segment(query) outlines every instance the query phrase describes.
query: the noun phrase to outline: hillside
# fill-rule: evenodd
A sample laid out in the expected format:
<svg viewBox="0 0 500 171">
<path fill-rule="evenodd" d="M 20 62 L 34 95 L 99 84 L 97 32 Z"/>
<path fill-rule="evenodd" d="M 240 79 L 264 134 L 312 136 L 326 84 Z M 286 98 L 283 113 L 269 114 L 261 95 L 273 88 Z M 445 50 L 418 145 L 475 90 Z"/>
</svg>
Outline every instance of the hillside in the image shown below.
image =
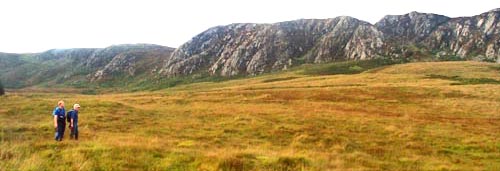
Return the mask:
<svg viewBox="0 0 500 171">
<path fill-rule="evenodd" d="M 122 86 L 130 82 L 137 82 L 145 78 L 154 78 L 162 63 L 169 58 L 174 49 L 164 46 L 145 44 L 135 44 L 133 45 L 116 45 L 100 49 L 55 49 L 46 51 L 41 53 L 27 54 L 14 54 L 0 53 L 0 78 L 8 88 L 18 88 L 36 85 L 43 85 L 51 87 L 86 87 L 92 83 L 100 83 L 117 84 L 113 86 Z"/>
<path fill-rule="evenodd" d="M 341 64 L 312 65 L 290 71 L 220 82 L 207 82 L 177 86 L 173 88 L 150 92 L 96 95 L 9 92 L 6 96 L 0 97 L 0 160 L 0 168 L 7 170 L 238 170 L 449 170 L 500 170 L 500 164 L 500 120 L 500 64 L 479 62 L 420 62 L 373 68 L 358 74 L 324 75 L 332 65 L 349 65 Z M 80 116 L 80 142 L 75 142 L 65 139 L 61 144 L 53 141 L 53 128 L 49 116 L 56 102 L 61 99 L 66 100 L 67 104 L 80 103 L 83 107 Z M 360 62 L 359 66 L 368 66 Z"/>
<path fill-rule="evenodd" d="M 496 9 L 475 16 L 452 18 L 436 14 L 413 12 L 402 15 L 390 15 L 373 24 L 347 16 L 325 19 L 304 19 L 268 24 L 240 23 L 213 27 L 197 35 L 177 49 L 156 45 L 143 44 L 129 45 L 117 45 L 99 49 L 56 49 L 34 54 L 16 54 L 0 53 L 0 78 L 7 88 L 42 87 L 59 87 L 82 88 L 91 92 L 100 87 L 125 90 L 138 89 L 157 89 L 185 83 L 214 79 L 251 76 L 287 70 L 307 64 L 320 64 L 344 61 L 379 60 L 391 60 L 395 63 L 425 61 L 471 60 L 477 61 L 500 62 L 500 10 Z"/>
</svg>

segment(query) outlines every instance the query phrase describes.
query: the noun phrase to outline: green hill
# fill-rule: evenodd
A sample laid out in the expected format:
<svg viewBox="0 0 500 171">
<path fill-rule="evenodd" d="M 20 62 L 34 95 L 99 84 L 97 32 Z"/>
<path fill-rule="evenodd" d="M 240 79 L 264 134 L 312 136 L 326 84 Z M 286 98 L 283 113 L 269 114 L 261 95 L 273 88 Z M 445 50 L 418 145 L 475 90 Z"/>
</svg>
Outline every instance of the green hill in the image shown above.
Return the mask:
<svg viewBox="0 0 500 171">
<path fill-rule="evenodd" d="M 135 44 L 133 45 L 116 45 L 100 49 L 54 49 L 42 53 L 26 54 L 14 54 L 0 53 L 0 80 L 4 81 L 6 87 L 10 88 L 39 87 L 55 87 L 92 88 L 101 86 L 114 87 L 120 87 L 131 82 L 140 82 L 146 78 L 150 79 L 155 77 L 159 68 L 165 59 L 166 60 L 174 49 L 164 46 L 145 44 Z"/>
</svg>

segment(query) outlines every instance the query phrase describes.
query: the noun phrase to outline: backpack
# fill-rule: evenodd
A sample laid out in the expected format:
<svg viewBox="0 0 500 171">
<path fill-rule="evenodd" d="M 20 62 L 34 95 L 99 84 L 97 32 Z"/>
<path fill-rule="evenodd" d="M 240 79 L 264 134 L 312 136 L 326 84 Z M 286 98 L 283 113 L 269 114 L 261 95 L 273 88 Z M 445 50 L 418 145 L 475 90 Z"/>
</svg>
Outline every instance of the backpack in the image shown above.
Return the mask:
<svg viewBox="0 0 500 171">
<path fill-rule="evenodd" d="M 68 112 L 67 111 L 66 118 L 67 122 L 70 123 L 71 121 L 71 115 L 70 114 L 74 111 L 72 110 Z"/>
</svg>

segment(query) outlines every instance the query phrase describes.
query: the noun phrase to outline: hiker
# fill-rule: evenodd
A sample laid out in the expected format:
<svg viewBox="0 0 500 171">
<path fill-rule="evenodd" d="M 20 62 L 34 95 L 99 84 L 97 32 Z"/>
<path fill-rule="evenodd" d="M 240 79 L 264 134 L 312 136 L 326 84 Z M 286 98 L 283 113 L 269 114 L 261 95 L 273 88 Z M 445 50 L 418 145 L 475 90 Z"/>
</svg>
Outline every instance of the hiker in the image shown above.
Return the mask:
<svg viewBox="0 0 500 171">
<path fill-rule="evenodd" d="M 73 107 L 73 109 L 67 113 L 67 120 L 69 124 L 69 128 L 71 132 L 70 135 L 70 139 L 73 139 L 78 140 L 78 114 L 80 107 L 80 105 L 78 104 L 74 104 Z"/>
<path fill-rule="evenodd" d="M 64 136 L 66 120 L 65 121 L 65 116 L 64 101 L 59 101 L 58 104 L 58 106 L 54 109 L 53 114 L 54 118 L 55 136 L 55 140 L 58 141 L 62 141 L 63 136 Z"/>
</svg>

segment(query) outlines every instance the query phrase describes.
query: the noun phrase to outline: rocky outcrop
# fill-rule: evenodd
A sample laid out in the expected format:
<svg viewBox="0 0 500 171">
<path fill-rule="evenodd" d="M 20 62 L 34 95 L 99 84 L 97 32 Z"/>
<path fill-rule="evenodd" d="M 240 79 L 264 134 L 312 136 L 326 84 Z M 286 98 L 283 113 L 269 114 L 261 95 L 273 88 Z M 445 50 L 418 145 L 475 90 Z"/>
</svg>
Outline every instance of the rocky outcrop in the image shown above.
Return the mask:
<svg viewBox="0 0 500 171">
<path fill-rule="evenodd" d="M 400 44 L 409 44 L 421 41 L 428 37 L 438 26 L 450 20 L 450 18 L 445 16 L 434 14 L 422 13 L 417 12 L 413 12 L 403 15 L 387 15 L 374 25 L 385 34 L 387 41 L 391 41 Z"/>
<path fill-rule="evenodd" d="M 489 61 L 495 61 L 500 59 L 500 10 L 496 9 L 477 16 L 469 17 L 454 18 L 438 27 L 424 42 L 429 49 L 438 49 L 446 52 L 450 54 L 457 55 L 463 57 L 471 56 L 475 57 L 482 56 Z"/>
<path fill-rule="evenodd" d="M 88 59 L 84 66 L 93 67 L 100 67 L 94 74 L 90 76 L 90 81 L 99 81 L 105 79 L 111 79 L 115 76 L 135 76 L 139 74 L 156 74 L 156 72 L 170 56 L 174 49 L 172 48 L 156 45 L 147 45 L 144 44 L 140 45 L 121 45 L 100 50 L 91 55 L 89 61 Z M 102 63 L 106 64 L 103 67 Z"/>
<path fill-rule="evenodd" d="M 374 25 L 349 17 L 339 17 L 331 19 L 315 20 L 299 20 L 269 24 L 233 24 L 225 26 L 218 26 L 201 33 L 177 49 L 163 67 L 161 73 L 167 76 L 187 75 L 199 72 L 207 72 L 213 75 L 231 76 L 236 75 L 254 75 L 272 71 L 283 70 L 295 65 L 299 65 L 303 63 L 323 63 L 336 61 L 372 59 L 381 56 L 392 58 L 410 57 L 414 56 L 413 50 L 425 51 L 427 56 L 436 55 L 456 56 L 467 59 L 475 59 L 489 61 L 499 60 L 499 9 L 476 16 L 456 18 L 451 18 L 441 15 L 413 12 L 403 15 L 388 15 Z"/>
<path fill-rule="evenodd" d="M 307 20 L 299 20 L 270 24 L 233 24 L 226 26 L 220 26 L 212 28 L 198 35 L 175 51 L 170 59 L 162 69 L 161 73 L 171 76 L 192 74 L 205 68 L 212 75 L 232 76 L 242 74 L 248 74 L 252 75 L 286 69 L 292 66 L 306 62 L 313 63 L 321 63 L 352 59 L 365 59 L 376 55 L 378 50 L 382 45 L 382 33 L 369 23 L 349 17 L 338 17 L 333 19 L 317 20 L 313 19 Z"/>
<path fill-rule="evenodd" d="M 429 14 L 414 12 L 405 15 L 397 16 L 387 16 L 374 25 L 385 34 L 386 38 L 385 43 L 390 47 L 394 49 L 402 46 L 413 45 L 423 48 L 428 51 L 435 52 L 435 55 L 449 55 L 464 58 L 488 61 L 497 61 L 499 57 L 499 48 L 500 10 L 496 9 L 476 16 L 469 17 L 449 18 L 444 16 L 433 14 Z"/>
</svg>

